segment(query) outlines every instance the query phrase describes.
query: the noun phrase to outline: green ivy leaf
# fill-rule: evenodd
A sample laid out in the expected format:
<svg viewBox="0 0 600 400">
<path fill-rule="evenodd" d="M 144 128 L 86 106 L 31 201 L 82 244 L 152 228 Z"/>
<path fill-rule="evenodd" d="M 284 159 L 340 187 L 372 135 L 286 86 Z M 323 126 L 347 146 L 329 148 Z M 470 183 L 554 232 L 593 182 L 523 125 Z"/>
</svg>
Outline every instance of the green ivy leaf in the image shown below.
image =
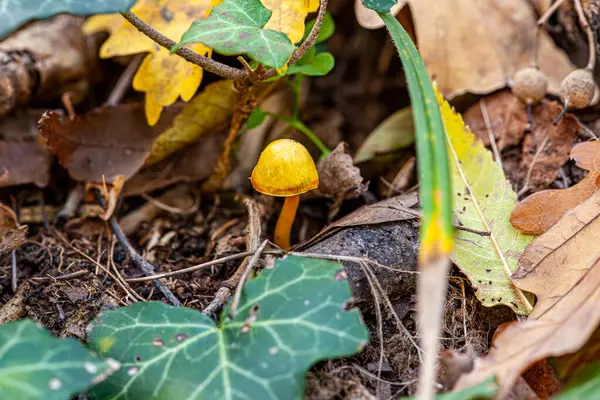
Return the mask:
<svg viewBox="0 0 600 400">
<path fill-rule="evenodd" d="M 328 52 L 323 52 L 316 54 L 316 49 L 312 47 L 295 63 L 288 68 L 285 75 L 303 74 L 309 76 L 325 76 L 335 67 L 335 60 L 332 54 Z"/>
<path fill-rule="evenodd" d="M 108 312 L 94 321 L 89 344 L 104 356 L 112 357 L 121 361 L 123 366 L 119 372 L 95 388 L 93 392 L 100 399 L 239 399 L 299 399 L 303 397 L 305 372 L 317 361 L 357 353 L 368 340 L 368 332 L 361 323 L 358 310 L 344 311 L 344 306 L 351 295 L 342 265 L 334 262 L 290 256 L 277 262 L 274 270 L 263 270 L 258 277 L 246 283 L 235 319 L 229 319 L 227 309 L 222 314 L 219 328 L 210 318 L 192 309 L 171 307 L 159 302 L 137 303 L 131 306 Z"/>
<path fill-rule="evenodd" d="M 0 326 L 0 398 L 26 400 L 34 399 L 57 400 L 67 400 L 73 395 L 86 389 L 93 384 L 103 379 L 118 367 L 118 363 L 111 360 L 107 362 L 90 353 L 83 345 L 73 339 L 60 339 L 52 337 L 44 328 L 29 320 L 24 320 Z"/>
<path fill-rule="evenodd" d="M 435 396 L 434 400 L 468 400 L 477 399 L 479 400 L 493 398 L 496 394 L 498 387 L 494 378 L 491 378 L 477 385 L 459 391 L 455 391 L 441 394 Z M 401 398 L 405 400 L 417 399 L 412 397 L 410 398 Z"/>
<path fill-rule="evenodd" d="M 396 4 L 398 0 L 362 0 L 364 7 L 382 13 L 386 13 L 390 12 L 391 8 Z"/>
<path fill-rule="evenodd" d="M 257 107 L 248 118 L 246 124 L 246 129 L 252 129 L 257 127 L 261 125 L 264 121 L 266 117 L 266 113 L 264 111 Z"/>
<path fill-rule="evenodd" d="M 266 29 L 262 29 L 268 21 L 271 15 L 271 11 L 264 7 L 259 0 L 227 0 L 213 8 L 209 17 L 203 20 L 195 21 L 189 29 L 183 35 L 180 42 L 171 49 L 173 53 L 185 44 L 200 42 L 212 48 L 219 53 L 226 55 L 246 54 L 265 66 L 276 68 L 281 68 L 286 64 L 295 48 L 286 35 L 281 32 Z"/>
<path fill-rule="evenodd" d="M 122 12 L 128 10 L 136 0 L 52 0 L 48 1 L 32 0 L 0 0 L 0 38 L 4 37 L 13 31 L 27 21 L 34 19 L 44 19 L 60 13 L 68 13 L 78 15 L 87 15 Z"/>
<path fill-rule="evenodd" d="M 335 23 L 330 13 L 328 11 L 324 18 L 318 35 L 315 44 L 318 44 L 323 42 L 331 37 L 335 31 Z M 306 39 L 316 23 L 316 19 L 311 19 L 305 26 L 305 30 L 303 40 L 307 40 Z"/>
</svg>

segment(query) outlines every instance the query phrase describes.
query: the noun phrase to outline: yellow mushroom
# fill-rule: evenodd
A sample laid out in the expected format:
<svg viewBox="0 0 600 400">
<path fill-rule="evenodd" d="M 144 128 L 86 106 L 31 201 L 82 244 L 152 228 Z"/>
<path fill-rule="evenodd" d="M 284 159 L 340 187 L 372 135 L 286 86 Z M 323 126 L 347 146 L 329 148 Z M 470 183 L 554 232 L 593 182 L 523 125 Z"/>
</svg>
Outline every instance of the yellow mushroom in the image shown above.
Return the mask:
<svg viewBox="0 0 600 400">
<path fill-rule="evenodd" d="M 278 220 L 275 231 L 275 242 L 280 248 L 287 249 L 291 248 L 290 239 L 290 234 L 299 202 L 299 195 L 317 188 L 319 184 L 318 173 L 314 161 L 305 147 L 296 141 L 288 139 L 281 139 L 272 142 L 264 149 L 252 173 L 251 178 L 252 185 L 258 192 L 272 196 L 285 197 L 285 201 Z"/>
</svg>

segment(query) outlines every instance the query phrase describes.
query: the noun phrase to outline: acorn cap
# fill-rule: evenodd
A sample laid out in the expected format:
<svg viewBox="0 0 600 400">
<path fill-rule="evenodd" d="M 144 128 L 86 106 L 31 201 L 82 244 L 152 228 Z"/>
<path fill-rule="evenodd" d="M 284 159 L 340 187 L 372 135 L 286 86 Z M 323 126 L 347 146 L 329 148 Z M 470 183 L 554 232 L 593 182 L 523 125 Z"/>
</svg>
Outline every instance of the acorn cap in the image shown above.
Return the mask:
<svg viewBox="0 0 600 400">
<path fill-rule="evenodd" d="M 317 188 L 319 184 L 318 173 L 314 161 L 305 147 L 296 141 L 288 139 L 281 139 L 272 142 L 263 150 L 251 176 L 252 185 L 258 192 L 273 196 L 287 197 L 301 194 Z"/>
</svg>

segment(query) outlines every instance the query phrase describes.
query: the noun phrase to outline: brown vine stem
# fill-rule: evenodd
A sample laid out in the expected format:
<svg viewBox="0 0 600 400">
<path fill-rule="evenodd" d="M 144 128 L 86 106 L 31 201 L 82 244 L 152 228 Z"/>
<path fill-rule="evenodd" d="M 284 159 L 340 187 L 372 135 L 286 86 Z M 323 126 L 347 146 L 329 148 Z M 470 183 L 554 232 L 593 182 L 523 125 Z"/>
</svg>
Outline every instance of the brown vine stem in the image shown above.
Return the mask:
<svg viewBox="0 0 600 400">
<path fill-rule="evenodd" d="M 248 77 L 247 71 L 231 67 L 201 55 L 185 47 L 181 47 L 176 53 L 187 61 L 199 66 L 210 72 L 225 78 L 234 80 L 243 79 Z M 127 11 L 120 14 L 142 33 L 151 39 L 156 43 L 169 50 L 177 43 L 165 36 L 143 21 L 131 11 Z"/>
<path fill-rule="evenodd" d="M 234 68 L 201 55 L 185 47 L 181 47 L 176 53 L 187 61 L 199 66 L 208 71 L 227 79 L 238 80 L 263 80 L 277 75 L 276 69 L 270 69 L 259 75 L 250 74 L 247 70 L 243 69 Z M 321 0 L 315 24 L 306 39 L 299 48 L 294 51 L 287 65 L 292 65 L 300 59 L 315 43 L 317 39 L 327 10 L 328 0 Z M 176 43 L 143 21 L 139 17 L 129 10 L 120 14 L 142 33 L 161 46 L 170 50 Z"/>
</svg>

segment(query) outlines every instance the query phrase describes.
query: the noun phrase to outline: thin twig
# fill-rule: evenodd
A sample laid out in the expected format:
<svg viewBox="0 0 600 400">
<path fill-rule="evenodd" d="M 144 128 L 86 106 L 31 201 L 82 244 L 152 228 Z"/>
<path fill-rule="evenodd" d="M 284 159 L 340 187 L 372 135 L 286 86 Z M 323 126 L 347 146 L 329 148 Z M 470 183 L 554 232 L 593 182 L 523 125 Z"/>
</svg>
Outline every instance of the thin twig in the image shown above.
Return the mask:
<svg viewBox="0 0 600 400">
<path fill-rule="evenodd" d="M 496 140 L 491 123 L 484 97 L 480 101 L 480 107 L 484 121 L 485 126 L 488 133 L 490 144 L 496 161 L 503 171 L 503 165 L 501 155 L 496 144 Z"/>
<path fill-rule="evenodd" d="M 349 256 L 311 253 L 295 252 L 289 252 L 282 250 L 264 250 L 261 254 L 283 256 L 287 254 L 309 258 L 314 258 L 323 259 L 341 262 L 345 261 L 358 263 L 365 262 L 372 266 L 401 273 L 416 274 L 420 272 L 399 269 L 392 267 L 383 265 L 366 258 Z M 193 272 L 213 266 L 225 263 L 234 260 L 254 255 L 257 251 L 247 251 L 227 256 L 207 262 L 185 268 L 180 270 L 157 274 L 145 277 L 133 278 L 124 279 L 127 282 L 140 282 L 163 278 Z"/>
<path fill-rule="evenodd" d="M 142 257 L 133 247 L 130 243 L 121 229 L 113 213 L 108 222 L 114 234 L 121 245 L 127 252 L 131 258 L 147 277 L 153 275 L 155 267 Z M 176 306 L 180 306 L 181 304 L 177 298 L 173 294 L 166 284 L 155 278 L 152 283 L 161 291 L 167 300 Z M 105 209 L 105 200 L 98 190 L 96 190 L 95 195 L 101 206 Z"/>
<path fill-rule="evenodd" d="M 109 224 L 112 230 L 122 247 L 126 250 L 129 255 L 146 276 L 152 276 L 155 268 L 136 251 L 130 243 L 122 231 L 114 215 L 109 219 Z M 162 282 L 155 278 L 152 283 L 160 290 L 170 303 L 176 306 L 180 306 L 181 304 L 168 287 Z"/>
<path fill-rule="evenodd" d="M 56 277 L 54 276 L 48 275 L 44 277 L 32 277 L 31 280 L 35 282 L 51 282 L 71 279 L 85 275 L 86 275 L 90 272 L 87 270 L 79 270 L 74 272 L 57 276 Z"/>
<path fill-rule="evenodd" d="M 455 229 L 467 232 L 476 234 L 482 236 L 490 236 L 491 234 L 491 232 L 487 231 L 485 231 L 469 228 L 459 225 L 456 224 L 454 225 Z"/>
<path fill-rule="evenodd" d="M 580 0 L 574 0 L 575 7 L 578 17 L 580 25 L 586 34 L 588 42 L 589 52 L 589 57 L 587 66 L 585 68 L 590 71 L 594 71 L 596 59 L 596 42 L 595 38 L 594 33 L 588 21 L 584 11 Z"/>
<path fill-rule="evenodd" d="M 534 167 L 548 142 L 550 137 L 550 133 L 551 132 L 547 133 L 542 142 L 538 148 L 530 165 L 527 172 L 523 187 L 518 192 L 517 196 L 520 197 L 529 190 L 529 185 Z"/>
<path fill-rule="evenodd" d="M 246 257 L 239 267 L 229 279 L 222 283 L 222 285 L 217 291 L 214 298 L 202 312 L 206 315 L 212 316 L 218 309 L 220 309 L 231 295 L 231 291 L 237 287 L 242 274 L 250 260 Z M 253 199 L 247 198 L 243 200 L 248 213 L 248 219 L 246 241 L 246 246 L 247 250 L 251 251 L 255 254 L 260 245 L 261 231 L 260 211 L 256 203 Z"/>
<path fill-rule="evenodd" d="M 259 247 L 246 265 L 239 281 L 237 284 L 236 288 L 229 312 L 230 319 L 233 319 L 234 317 L 240 302 L 242 289 L 246 280 L 247 280 L 253 268 L 257 263 L 265 247 L 269 242 L 268 240 L 265 240 Z"/>
<path fill-rule="evenodd" d="M 118 80 L 104 105 L 112 106 L 117 105 L 121 100 L 125 94 L 128 89 L 130 85 L 134 75 L 138 69 L 142 62 L 145 56 L 145 53 L 135 55 L 121 75 Z"/>
</svg>

